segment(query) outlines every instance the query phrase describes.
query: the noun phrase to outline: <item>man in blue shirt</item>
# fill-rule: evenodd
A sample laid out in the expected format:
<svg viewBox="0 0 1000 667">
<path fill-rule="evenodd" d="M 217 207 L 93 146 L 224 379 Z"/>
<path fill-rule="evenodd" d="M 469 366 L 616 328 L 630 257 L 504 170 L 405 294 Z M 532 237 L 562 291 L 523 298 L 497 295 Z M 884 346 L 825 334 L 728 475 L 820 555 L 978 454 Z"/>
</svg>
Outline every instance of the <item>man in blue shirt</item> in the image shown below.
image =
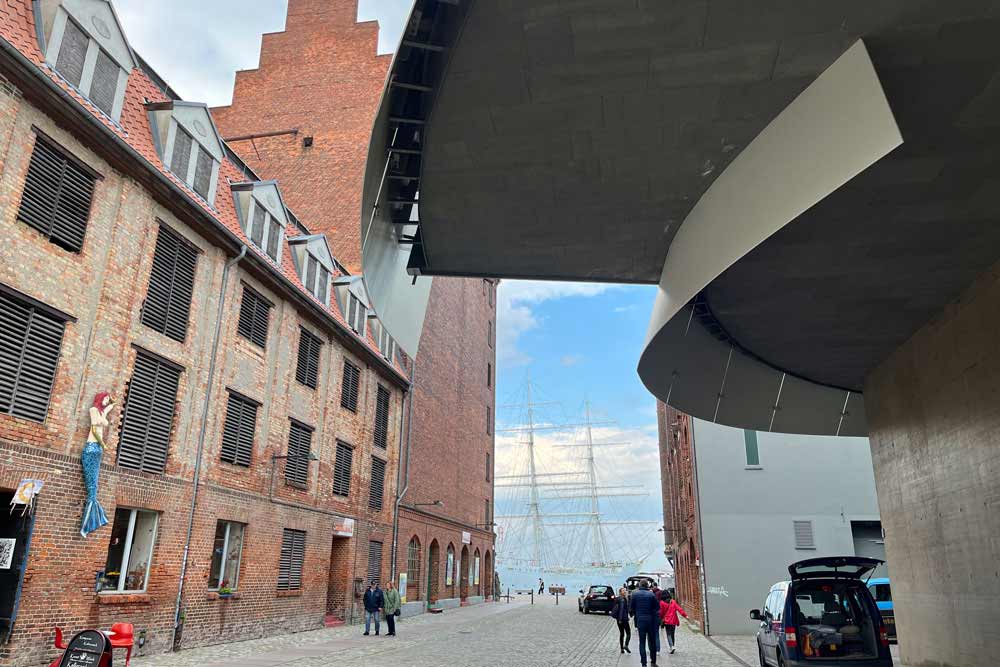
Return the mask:
<svg viewBox="0 0 1000 667">
<path fill-rule="evenodd" d="M 643 579 L 640 583 L 640 588 L 632 593 L 629 603 L 629 614 L 634 617 L 639 637 L 639 648 L 641 665 L 647 666 L 647 644 L 651 665 L 657 665 L 656 641 L 658 637 L 659 622 L 659 601 L 649 589 L 649 582 Z"/>
<path fill-rule="evenodd" d="M 365 591 L 363 600 L 365 611 L 365 630 L 364 635 L 369 635 L 371 621 L 374 620 L 376 636 L 380 634 L 380 613 L 384 605 L 384 596 L 376 581 L 371 581 L 369 589 Z"/>
</svg>

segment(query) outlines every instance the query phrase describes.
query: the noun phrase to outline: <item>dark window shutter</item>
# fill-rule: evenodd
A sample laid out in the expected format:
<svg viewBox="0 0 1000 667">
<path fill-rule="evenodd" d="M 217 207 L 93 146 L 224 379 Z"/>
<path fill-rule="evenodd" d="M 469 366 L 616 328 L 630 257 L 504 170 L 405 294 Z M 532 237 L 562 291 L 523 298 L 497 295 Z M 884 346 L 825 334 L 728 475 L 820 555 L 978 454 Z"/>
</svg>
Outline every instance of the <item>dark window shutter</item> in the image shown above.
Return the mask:
<svg viewBox="0 0 1000 667">
<path fill-rule="evenodd" d="M 383 508 L 384 488 L 386 465 L 385 461 L 376 457 L 372 457 L 371 478 L 370 484 L 369 509 L 379 511 Z"/>
<path fill-rule="evenodd" d="M 345 360 L 344 365 L 341 401 L 341 406 L 353 412 L 357 412 L 360 378 L 360 369 L 350 362 Z"/>
<path fill-rule="evenodd" d="M 228 399 L 227 410 L 224 424 L 220 460 L 243 466 L 250 466 L 252 460 L 258 403 L 230 391 Z"/>
<path fill-rule="evenodd" d="M 300 329 L 300 339 L 297 358 L 296 375 L 296 381 L 313 389 L 317 388 L 318 382 L 318 374 L 320 355 L 320 350 L 322 343 L 320 339 L 304 329 Z"/>
<path fill-rule="evenodd" d="M 82 248 L 93 195 L 95 178 L 44 139 L 38 136 L 30 161 L 18 214 L 18 219 L 39 231 L 54 243 L 70 251 L 79 252 Z"/>
<path fill-rule="evenodd" d="M 180 368 L 140 351 L 136 355 L 135 367 L 128 385 L 120 431 L 118 451 L 118 464 L 124 467 L 151 473 L 162 473 L 165 468 L 180 376 Z"/>
<path fill-rule="evenodd" d="M 7 414 L 44 423 L 47 412 L 64 330 L 65 323 L 24 302 L 0 293 L 0 413 Z"/>
<path fill-rule="evenodd" d="M 369 541 L 368 567 L 367 571 L 368 579 L 366 583 L 374 581 L 381 582 L 382 559 L 383 551 L 383 543 L 379 541 Z"/>
<path fill-rule="evenodd" d="M 385 388 L 379 385 L 377 391 L 376 411 L 375 415 L 374 434 L 374 442 L 375 446 L 386 450 L 389 421 L 389 404 L 390 394 Z"/>
<path fill-rule="evenodd" d="M 269 312 L 272 304 L 265 299 L 250 287 L 244 286 L 243 294 L 237 328 L 238 333 L 246 338 L 256 345 L 262 348 L 266 347 L 269 322 Z"/>
<path fill-rule="evenodd" d="M 69 83 L 78 88 L 81 82 L 85 59 L 89 44 L 89 38 L 77 25 L 74 21 L 67 19 L 56 62 L 56 69 Z"/>
<path fill-rule="evenodd" d="M 193 189 L 203 198 L 207 201 L 208 199 L 211 187 L 211 180 L 214 164 L 214 160 L 210 154 L 199 146 L 196 162 L 195 176 L 193 185 Z"/>
<path fill-rule="evenodd" d="M 313 428 L 292 420 L 290 426 L 287 456 L 285 463 L 285 479 L 288 484 L 299 487 L 305 488 L 308 484 L 309 458 Z"/>
<path fill-rule="evenodd" d="M 302 582 L 302 573 L 305 550 L 306 532 L 290 529 L 284 529 L 283 534 L 279 564 L 278 582 L 277 586 L 278 590 L 297 590 L 301 588 Z"/>
<path fill-rule="evenodd" d="M 92 102 L 100 109 L 110 116 L 112 112 L 117 92 L 120 67 L 103 49 L 99 49 L 89 96 Z"/>
<path fill-rule="evenodd" d="M 188 324 L 197 255 L 196 249 L 178 235 L 160 224 L 154 253 L 153 262 L 146 299 L 142 309 L 142 323 L 177 341 L 184 342 Z"/>
<path fill-rule="evenodd" d="M 259 247 L 262 247 L 263 235 L 268 216 L 266 212 L 262 206 L 255 202 L 250 231 L 251 241 Z"/>
<path fill-rule="evenodd" d="M 315 257 L 311 254 L 307 254 L 307 263 L 305 281 L 306 288 L 315 295 L 316 291 L 315 280 L 316 271 L 318 263 Z"/>
<path fill-rule="evenodd" d="M 193 145 L 193 140 L 190 134 L 189 134 L 178 125 L 176 129 L 173 148 L 170 165 L 170 169 L 177 177 L 186 182 L 189 169 L 190 156 Z"/>
<path fill-rule="evenodd" d="M 281 234 L 281 227 L 273 217 L 269 216 L 268 222 L 269 226 L 269 230 L 267 240 L 267 245 L 266 252 L 269 257 L 276 262 L 278 261 L 278 246 Z"/>
<path fill-rule="evenodd" d="M 316 296 L 322 302 L 326 305 L 330 272 L 321 266 L 318 271 L 319 275 L 318 280 Z"/>
<path fill-rule="evenodd" d="M 334 495 L 349 496 L 353 459 L 353 449 L 348 445 L 341 442 L 337 442 L 337 446 L 334 473 L 333 490 Z"/>
</svg>

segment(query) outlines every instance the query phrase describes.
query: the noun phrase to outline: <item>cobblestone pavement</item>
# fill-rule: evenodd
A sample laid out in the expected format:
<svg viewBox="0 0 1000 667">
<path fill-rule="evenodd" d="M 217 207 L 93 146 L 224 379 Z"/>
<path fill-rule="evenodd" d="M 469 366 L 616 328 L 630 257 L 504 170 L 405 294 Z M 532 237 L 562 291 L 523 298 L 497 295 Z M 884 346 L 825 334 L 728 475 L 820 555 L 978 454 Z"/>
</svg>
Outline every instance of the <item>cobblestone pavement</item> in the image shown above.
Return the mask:
<svg viewBox="0 0 1000 667">
<path fill-rule="evenodd" d="M 616 623 L 604 615 L 585 615 L 578 613 L 572 597 L 556 606 L 551 598 L 542 598 L 532 605 L 525 599 L 483 604 L 433 615 L 427 614 L 402 620 L 397 625 L 397 637 L 362 636 L 360 626 L 345 626 L 187 650 L 177 653 L 134 659 L 134 667 L 325 667 L 331 664 L 364 667 L 395 665 L 402 667 L 441 667 L 455 665 L 466 667 L 524 667 L 546 665 L 571 667 L 638 667 L 637 636 L 633 633 L 632 654 L 620 655 Z M 660 654 L 659 665 L 675 667 L 741 667 L 740 663 L 701 636 L 682 628 L 678 633 L 678 652 L 673 655 Z"/>
<path fill-rule="evenodd" d="M 712 635 L 711 640 L 723 647 L 738 657 L 749 666 L 754 667 L 759 666 L 756 639 L 753 635 Z M 893 658 L 894 665 L 898 667 L 906 667 L 900 662 L 898 645 L 893 644 L 890 648 Z"/>
</svg>

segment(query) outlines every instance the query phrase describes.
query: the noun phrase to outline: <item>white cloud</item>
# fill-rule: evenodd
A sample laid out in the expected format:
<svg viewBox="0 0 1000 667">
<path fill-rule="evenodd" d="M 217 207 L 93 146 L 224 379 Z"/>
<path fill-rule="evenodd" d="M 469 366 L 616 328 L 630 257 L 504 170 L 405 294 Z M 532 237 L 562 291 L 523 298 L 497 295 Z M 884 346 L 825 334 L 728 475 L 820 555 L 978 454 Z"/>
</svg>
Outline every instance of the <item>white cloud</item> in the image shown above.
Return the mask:
<svg viewBox="0 0 1000 667">
<path fill-rule="evenodd" d="M 574 355 L 564 355 L 560 360 L 561 365 L 567 367 L 571 367 L 576 365 L 580 363 L 584 358 L 580 355 Z"/>
<path fill-rule="evenodd" d="M 617 313 L 623 313 L 633 311 L 637 309 L 637 304 L 630 304 L 628 305 L 613 307 L 612 312 Z"/>
<path fill-rule="evenodd" d="M 503 280 L 498 291 L 498 306 L 497 353 L 499 363 L 509 366 L 528 364 L 532 359 L 517 346 L 524 334 L 541 326 L 543 321 L 536 316 L 533 307 L 545 302 L 566 298 L 579 297 L 584 298 L 596 296 L 623 286 L 613 284 L 535 281 Z"/>
</svg>

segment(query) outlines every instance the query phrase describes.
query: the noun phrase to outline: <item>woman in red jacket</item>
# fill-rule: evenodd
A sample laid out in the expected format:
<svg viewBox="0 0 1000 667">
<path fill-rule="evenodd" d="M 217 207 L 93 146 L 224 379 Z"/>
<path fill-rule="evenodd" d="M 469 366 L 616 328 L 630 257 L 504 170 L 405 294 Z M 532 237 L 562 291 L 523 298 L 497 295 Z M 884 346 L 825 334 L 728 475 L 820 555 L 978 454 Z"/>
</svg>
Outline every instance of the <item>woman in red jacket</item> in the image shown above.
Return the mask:
<svg viewBox="0 0 1000 667">
<path fill-rule="evenodd" d="M 669 648 L 671 654 L 675 653 L 675 634 L 676 628 L 679 624 L 678 614 L 687 619 L 687 615 L 681 607 L 669 594 L 665 594 L 664 598 L 660 602 L 660 615 L 663 620 L 664 627 L 666 632 Z"/>
</svg>

